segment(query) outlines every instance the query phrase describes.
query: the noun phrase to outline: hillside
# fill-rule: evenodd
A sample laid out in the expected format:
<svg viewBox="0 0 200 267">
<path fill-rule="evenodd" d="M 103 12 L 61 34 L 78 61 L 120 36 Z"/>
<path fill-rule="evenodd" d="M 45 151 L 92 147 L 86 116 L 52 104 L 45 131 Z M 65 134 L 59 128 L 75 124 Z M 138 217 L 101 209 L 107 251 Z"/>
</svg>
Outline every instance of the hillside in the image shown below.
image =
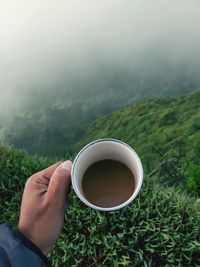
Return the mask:
<svg viewBox="0 0 200 267">
<path fill-rule="evenodd" d="M 146 172 L 150 172 L 155 169 L 158 164 L 165 159 L 168 160 L 175 159 L 176 169 L 182 168 L 178 180 L 182 174 L 183 178 L 181 182 L 191 183 L 183 179 L 195 179 L 199 178 L 200 172 L 200 103 L 200 91 L 175 99 L 165 98 L 148 98 L 137 103 L 114 112 L 110 115 L 97 120 L 90 126 L 82 140 L 72 148 L 75 154 L 86 144 L 98 138 L 113 137 L 124 141 L 131 145 L 138 153 L 142 160 Z M 196 178 L 192 177 L 195 171 Z M 196 188 L 200 193 L 200 188 Z M 170 175 L 167 175 L 168 180 Z"/>
<path fill-rule="evenodd" d="M 155 156 L 151 148 L 156 148 L 163 152 L 176 149 L 181 149 L 181 153 L 184 153 L 188 158 L 192 158 L 197 150 L 200 146 L 200 91 L 175 99 L 165 98 L 148 98 L 137 103 L 126 107 L 114 112 L 110 115 L 96 120 L 88 129 L 85 135 L 81 141 L 73 147 L 73 151 L 77 153 L 80 148 L 93 140 L 100 138 L 111 137 L 120 139 L 130 144 L 137 151 L 146 167 L 148 170 L 152 169 L 156 160 L 156 154 Z"/>
<path fill-rule="evenodd" d="M 80 202 L 72 191 L 72 202 L 70 207 L 66 212 L 64 228 L 61 236 L 50 256 L 53 267 L 76 266 L 129 266 L 133 267 L 146 266 L 199 266 L 200 252 L 200 211 L 199 202 L 174 188 L 165 187 L 161 185 L 157 177 L 146 177 L 140 194 L 132 204 L 118 212 L 110 213 L 99 212 L 88 208 Z M 9 148 L 4 147 L 0 147 L 0 224 L 8 220 L 16 227 L 18 219 L 20 204 L 23 188 L 26 180 L 30 175 L 50 164 L 51 160 L 29 156 L 27 153 Z"/>
<path fill-rule="evenodd" d="M 56 84 L 56 88 L 43 90 L 39 89 L 22 95 L 25 103 L 20 103 L 17 109 L 12 111 L 12 105 L 8 104 L 9 109 L 0 110 L 0 141 L 8 144 L 13 145 L 17 148 L 24 149 L 30 153 L 46 156 L 64 156 L 67 150 L 83 137 L 87 128 L 93 121 L 137 100 L 147 96 L 175 96 L 182 95 L 195 90 L 199 86 L 189 82 L 175 71 L 175 74 L 165 77 L 164 73 L 157 79 L 142 77 L 138 78 L 131 74 L 111 71 L 109 75 L 102 70 L 95 76 L 90 81 L 80 80 L 76 76 L 76 84 L 67 83 L 60 86 Z"/>
</svg>

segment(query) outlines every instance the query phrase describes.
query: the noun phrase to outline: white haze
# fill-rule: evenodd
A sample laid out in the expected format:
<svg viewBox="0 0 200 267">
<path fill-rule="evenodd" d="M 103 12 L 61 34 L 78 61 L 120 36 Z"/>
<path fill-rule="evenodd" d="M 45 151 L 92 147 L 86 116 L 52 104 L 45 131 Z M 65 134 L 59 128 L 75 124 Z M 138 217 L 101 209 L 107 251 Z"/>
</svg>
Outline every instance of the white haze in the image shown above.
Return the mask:
<svg viewBox="0 0 200 267">
<path fill-rule="evenodd" d="M 90 77 L 99 63 L 105 66 L 131 67 L 152 58 L 156 62 L 156 57 L 162 62 L 179 65 L 187 63 L 188 69 L 198 75 L 200 55 L 200 0 L 176 0 L 172 1 L 162 0 L 83 0 L 62 0 L 58 1 L 48 0 L 0 0 L 0 105 L 10 107 L 27 95 L 22 92 L 36 89 L 56 89 L 60 83 L 83 75 Z"/>
</svg>

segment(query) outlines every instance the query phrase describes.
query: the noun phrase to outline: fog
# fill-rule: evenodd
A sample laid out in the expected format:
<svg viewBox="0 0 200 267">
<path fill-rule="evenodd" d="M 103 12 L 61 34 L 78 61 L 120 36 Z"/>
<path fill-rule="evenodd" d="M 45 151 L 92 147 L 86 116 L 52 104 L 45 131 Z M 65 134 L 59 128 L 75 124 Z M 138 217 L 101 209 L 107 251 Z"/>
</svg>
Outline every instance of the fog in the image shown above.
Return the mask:
<svg viewBox="0 0 200 267">
<path fill-rule="evenodd" d="M 186 65 L 186 71 L 193 79 L 198 79 L 200 70 L 200 4 L 199 0 L 176 0 L 172 1 L 156 0 L 147 1 L 143 0 L 86 0 L 82 1 L 72 0 L 59 1 L 47 0 L 24 1 L 16 0 L 0 1 L 0 106 L 11 108 L 22 101 L 36 90 L 58 90 L 63 87 L 68 88 L 67 84 L 79 81 L 79 85 L 89 80 L 101 69 L 108 71 L 114 69 L 125 70 L 145 76 L 153 75 L 164 66 L 171 66 L 175 69 Z M 79 90 L 86 87 L 79 86 Z"/>
</svg>

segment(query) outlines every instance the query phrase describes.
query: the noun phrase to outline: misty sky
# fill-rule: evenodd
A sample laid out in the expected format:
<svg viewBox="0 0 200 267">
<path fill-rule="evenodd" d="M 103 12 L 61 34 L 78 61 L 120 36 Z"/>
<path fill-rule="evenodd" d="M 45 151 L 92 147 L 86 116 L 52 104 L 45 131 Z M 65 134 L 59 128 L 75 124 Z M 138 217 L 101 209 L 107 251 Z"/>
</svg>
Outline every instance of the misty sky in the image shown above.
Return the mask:
<svg viewBox="0 0 200 267">
<path fill-rule="evenodd" d="M 200 58 L 200 0 L 176 0 L 172 1 L 156 0 L 120 0 L 64 0 L 57 1 L 49 0 L 5 0 L 0 0 L 0 104 L 20 98 L 22 90 L 33 90 L 33 88 L 55 88 L 60 79 L 67 79 L 84 73 L 89 76 L 93 69 L 99 64 L 121 66 L 127 66 L 137 64 L 145 58 L 154 58 L 158 56 L 165 62 L 181 64 L 187 62 L 189 66 L 198 65 Z"/>
</svg>

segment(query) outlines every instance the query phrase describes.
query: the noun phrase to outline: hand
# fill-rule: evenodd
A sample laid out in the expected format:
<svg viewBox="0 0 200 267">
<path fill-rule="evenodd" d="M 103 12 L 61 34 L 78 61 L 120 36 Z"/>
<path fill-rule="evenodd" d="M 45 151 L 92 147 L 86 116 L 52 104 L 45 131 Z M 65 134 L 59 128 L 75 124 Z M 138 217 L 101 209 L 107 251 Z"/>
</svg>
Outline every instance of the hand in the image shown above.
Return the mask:
<svg viewBox="0 0 200 267">
<path fill-rule="evenodd" d="M 21 207 L 20 218 L 18 228 L 26 237 L 39 247 L 43 254 L 47 255 L 54 244 L 58 238 L 63 225 L 65 209 L 69 204 L 69 198 L 67 194 L 67 191 L 70 184 L 71 178 L 70 179 L 72 165 L 71 161 L 67 161 L 63 162 L 59 162 L 35 174 L 28 179 L 26 183 L 23 195 Z"/>
</svg>

